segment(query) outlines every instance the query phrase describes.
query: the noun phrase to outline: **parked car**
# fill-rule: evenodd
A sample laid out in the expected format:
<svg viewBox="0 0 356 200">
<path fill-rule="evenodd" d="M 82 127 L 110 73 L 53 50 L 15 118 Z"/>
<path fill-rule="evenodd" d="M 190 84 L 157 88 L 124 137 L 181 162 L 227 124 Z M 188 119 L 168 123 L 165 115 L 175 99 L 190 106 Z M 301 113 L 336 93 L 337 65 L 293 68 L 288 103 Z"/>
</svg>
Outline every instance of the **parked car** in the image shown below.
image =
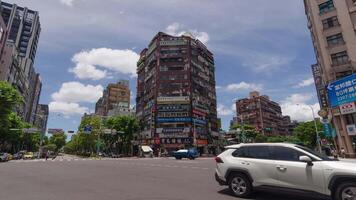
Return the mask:
<svg viewBox="0 0 356 200">
<path fill-rule="evenodd" d="M 173 157 L 175 157 L 177 159 L 187 158 L 193 160 L 198 157 L 199 157 L 199 153 L 196 148 L 192 148 L 188 149 L 183 149 L 173 152 Z"/>
<path fill-rule="evenodd" d="M 147 157 L 153 158 L 153 151 L 151 147 L 149 146 L 141 146 L 141 157 L 142 157 L 149 158 Z"/>
<path fill-rule="evenodd" d="M 29 159 L 34 159 L 34 153 L 32 152 L 26 152 L 23 157 L 23 159 L 26 159 L 24 160 Z"/>
<path fill-rule="evenodd" d="M 113 158 L 118 158 L 119 156 L 118 155 L 114 153 L 110 153 L 110 157 Z"/>
<path fill-rule="evenodd" d="M 298 193 L 303 192 L 306 194 L 330 197 L 334 200 L 339 200 L 356 199 L 356 164 L 349 162 L 343 162 L 331 159 L 305 147 L 293 144 L 288 144 L 284 143 L 278 144 L 243 144 L 228 146 L 225 151 L 215 158 L 217 164 L 216 168 L 215 177 L 216 181 L 221 185 L 227 185 L 235 196 L 242 198 L 249 197 L 255 190 L 262 189 L 285 191 L 289 193 L 296 192 Z"/>
<path fill-rule="evenodd" d="M 9 158 L 7 153 L 0 153 L 0 162 L 5 162 L 9 161 Z"/>
<path fill-rule="evenodd" d="M 24 154 L 25 153 L 17 152 L 19 153 L 15 153 L 13 156 L 13 159 L 16 160 L 22 159 Z"/>
</svg>

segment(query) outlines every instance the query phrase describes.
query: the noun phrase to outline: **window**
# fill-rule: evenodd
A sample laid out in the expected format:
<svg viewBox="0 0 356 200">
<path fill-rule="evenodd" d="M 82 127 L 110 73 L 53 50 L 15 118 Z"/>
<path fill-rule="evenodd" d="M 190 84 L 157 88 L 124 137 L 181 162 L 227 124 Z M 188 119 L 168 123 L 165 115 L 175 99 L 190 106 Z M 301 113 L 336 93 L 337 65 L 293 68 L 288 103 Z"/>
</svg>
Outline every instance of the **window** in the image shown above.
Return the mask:
<svg viewBox="0 0 356 200">
<path fill-rule="evenodd" d="M 346 120 L 347 125 L 356 124 L 356 113 L 352 113 L 354 114 L 350 114 L 344 115 Z"/>
<path fill-rule="evenodd" d="M 290 148 L 284 147 L 279 147 L 277 146 L 273 148 L 274 155 L 274 159 L 276 160 L 289 161 L 299 161 L 299 156 L 305 155 L 303 153 Z"/>
<path fill-rule="evenodd" d="M 342 51 L 344 52 L 341 52 L 334 54 L 331 55 L 332 63 L 334 65 L 340 65 L 345 64 L 349 62 L 349 58 L 346 51 Z"/>
<path fill-rule="evenodd" d="M 341 33 L 327 37 L 327 42 L 329 46 L 333 46 L 341 44 L 344 44 L 344 42 L 343 38 L 342 33 Z"/>
<path fill-rule="evenodd" d="M 320 14 L 323 14 L 332 10 L 334 10 L 334 8 L 335 8 L 332 0 L 328 0 L 330 1 L 326 1 L 326 2 L 319 5 L 319 8 Z"/>
<path fill-rule="evenodd" d="M 339 26 L 338 18 L 335 16 L 334 17 L 328 18 L 322 21 L 323 25 L 323 28 L 326 29 L 337 26 Z"/>
<path fill-rule="evenodd" d="M 235 157 L 249 158 L 262 159 L 272 159 L 271 154 L 268 146 L 245 146 L 247 147 L 242 147 L 233 152 L 232 155 Z"/>
</svg>

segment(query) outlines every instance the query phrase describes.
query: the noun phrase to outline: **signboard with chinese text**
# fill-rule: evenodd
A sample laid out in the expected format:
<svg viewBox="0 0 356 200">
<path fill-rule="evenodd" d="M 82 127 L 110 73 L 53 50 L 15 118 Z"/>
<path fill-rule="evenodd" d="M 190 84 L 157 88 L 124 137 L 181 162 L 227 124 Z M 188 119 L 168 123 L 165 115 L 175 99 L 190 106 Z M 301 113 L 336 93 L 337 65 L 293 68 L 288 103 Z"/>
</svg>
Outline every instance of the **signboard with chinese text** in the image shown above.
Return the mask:
<svg viewBox="0 0 356 200">
<path fill-rule="evenodd" d="M 339 106 L 341 114 L 345 115 L 346 114 L 350 114 L 356 112 L 356 109 L 355 102 L 350 103 L 344 104 Z"/>
<path fill-rule="evenodd" d="M 347 125 L 346 127 L 348 135 L 352 136 L 356 136 L 356 125 L 354 124 L 350 125 Z"/>
<path fill-rule="evenodd" d="M 335 107 L 344 104 L 354 102 L 356 101 L 356 74 L 352 74 L 352 75 L 346 77 L 331 83 L 327 86 L 327 88 L 329 100 L 331 107 Z"/>
</svg>

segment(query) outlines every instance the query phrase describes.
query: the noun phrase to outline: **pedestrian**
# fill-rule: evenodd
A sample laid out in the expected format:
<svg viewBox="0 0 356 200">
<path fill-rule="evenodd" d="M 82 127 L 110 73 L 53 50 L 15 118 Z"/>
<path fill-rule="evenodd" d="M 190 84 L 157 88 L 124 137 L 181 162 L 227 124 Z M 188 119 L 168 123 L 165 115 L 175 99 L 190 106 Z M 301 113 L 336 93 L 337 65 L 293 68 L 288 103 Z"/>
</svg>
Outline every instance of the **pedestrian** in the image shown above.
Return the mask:
<svg viewBox="0 0 356 200">
<path fill-rule="evenodd" d="M 346 158 L 346 155 L 344 147 L 342 147 L 341 150 L 341 156 L 342 158 Z"/>
<path fill-rule="evenodd" d="M 45 157 L 46 162 L 47 160 L 49 155 L 49 151 L 47 151 Z"/>
</svg>

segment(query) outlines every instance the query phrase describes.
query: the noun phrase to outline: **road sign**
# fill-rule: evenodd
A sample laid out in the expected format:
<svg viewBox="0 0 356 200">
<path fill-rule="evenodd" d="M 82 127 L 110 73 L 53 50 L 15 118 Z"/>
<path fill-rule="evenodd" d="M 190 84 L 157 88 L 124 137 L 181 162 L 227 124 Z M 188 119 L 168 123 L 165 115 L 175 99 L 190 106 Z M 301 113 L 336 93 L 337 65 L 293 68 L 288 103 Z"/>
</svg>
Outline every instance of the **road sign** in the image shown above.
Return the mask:
<svg viewBox="0 0 356 200">
<path fill-rule="evenodd" d="M 92 130 L 92 127 L 88 125 L 84 127 L 84 133 L 87 134 L 91 134 Z"/>
<path fill-rule="evenodd" d="M 328 111 L 325 109 L 321 109 L 318 113 L 319 116 L 323 118 L 326 118 L 328 115 Z"/>
<path fill-rule="evenodd" d="M 356 102 L 356 73 L 351 75 L 331 83 L 327 86 L 327 88 L 329 100 L 331 107 L 335 107 L 346 103 Z"/>
<path fill-rule="evenodd" d="M 48 132 L 50 134 L 54 135 L 55 134 L 64 133 L 63 129 L 48 129 L 47 133 Z"/>
<path fill-rule="evenodd" d="M 36 128 L 30 128 L 26 129 L 23 129 L 24 134 L 25 133 L 29 133 L 29 134 L 33 133 L 37 133 L 40 131 Z"/>
<path fill-rule="evenodd" d="M 67 131 L 68 134 L 74 134 L 76 132 L 74 131 Z"/>
</svg>

